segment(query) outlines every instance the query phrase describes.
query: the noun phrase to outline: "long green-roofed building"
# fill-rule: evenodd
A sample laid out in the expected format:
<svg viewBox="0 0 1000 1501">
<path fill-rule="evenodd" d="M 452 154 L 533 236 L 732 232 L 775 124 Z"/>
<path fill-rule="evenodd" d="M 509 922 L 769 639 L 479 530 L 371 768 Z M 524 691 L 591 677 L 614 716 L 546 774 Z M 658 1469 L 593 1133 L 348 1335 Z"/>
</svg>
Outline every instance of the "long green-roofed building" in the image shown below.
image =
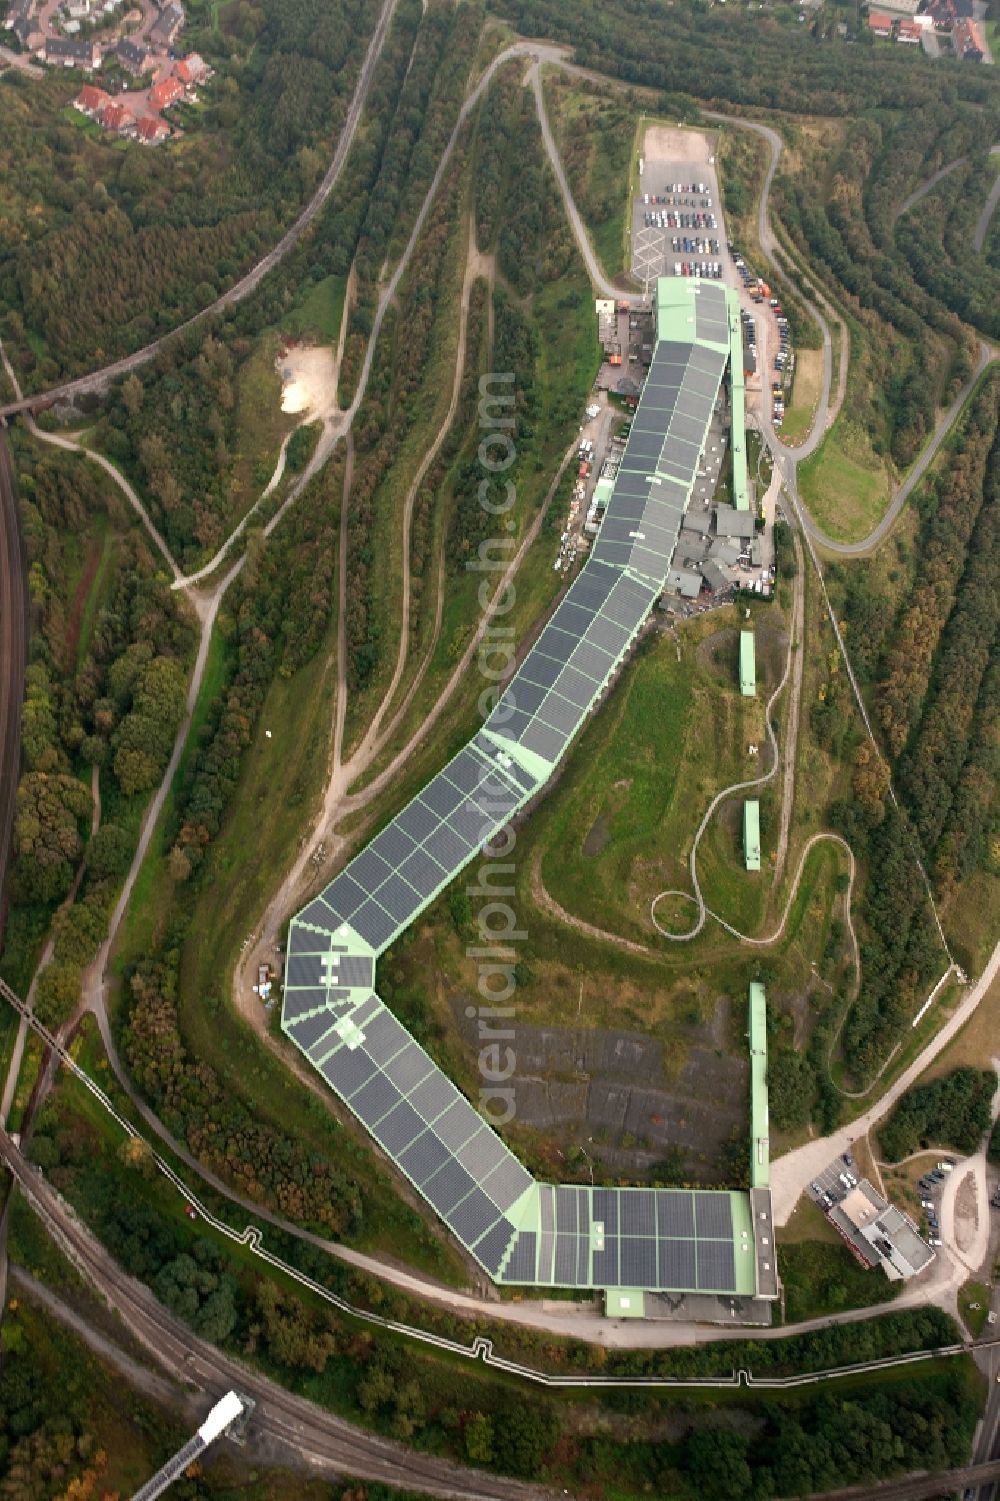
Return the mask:
<svg viewBox="0 0 1000 1501">
<path fill-rule="evenodd" d="M 736 296 L 718 283 L 658 283 L 657 344 L 601 527 L 585 565 L 526 656 L 485 723 L 467 744 L 290 923 L 281 1027 L 481 1267 L 497 1282 L 529 1285 L 775 1296 L 761 1289 L 761 1247 L 771 1243 L 770 1203 L 739 1191 L 585 1187 L 539 1183 L 383 1003 L 375 991 L 377 961 L 410 924 L 545 786 L 573 739 L 615 676 L 664 587 L 682 519 L 691 494 L 740 321 Z M 484 571 L 496 570 L 487 542 L 476 562 Z"/>
<path fill-rule="evenodd" d="M 749 799 L 744 801 L 743 836 L 744 853 L 746 869 L 752 872 L 760 871 L 761 863 L 759 800 Z"/>
<path fill-rule="evenodd" d="M 756 697 L 756 680 L 755 643 L 754 632 L 750 630 L 742 630 L 740 634 L 739 653 L 739 669 L 741 694 L 746 697 Z"/>
<path fill-rule="evenodd" d="M 751 1081 L 751 1183 L 753 1187 L 769 1187 L 769 1116 L 767 1082 L 767 1030 L 766 997 L 764 986 L 758 982 L 751 982 L 749 989 L 749 1010 Z"/>
</svg>

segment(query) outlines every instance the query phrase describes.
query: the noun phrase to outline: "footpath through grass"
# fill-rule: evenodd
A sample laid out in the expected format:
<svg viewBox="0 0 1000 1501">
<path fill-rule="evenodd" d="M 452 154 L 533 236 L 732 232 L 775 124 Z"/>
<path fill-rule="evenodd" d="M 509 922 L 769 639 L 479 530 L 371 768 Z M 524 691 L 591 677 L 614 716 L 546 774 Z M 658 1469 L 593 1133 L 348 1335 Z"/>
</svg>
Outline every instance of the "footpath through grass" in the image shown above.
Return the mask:
<svg viewBox="0 0 1000 1501">
<path fill-rule="evenodd" d="M 992 1290 L 986 1285 L 971 1279 L 963 1284 L 958 1293 L 958 1307 L 960 1316 L 973 1338 L 978 1338 L 985 1328 L 991 1304 Z"/>
<path fill-rule="evenodd" d="M 795 354 L 795 367 L 790 402 L 786 410 L 781 432 L 782 439 L 792 444 L 800 443 L 811 431 L 816 414 L 822 383 L 822 373 L 823 359 L 822 350 L 800 349 Z"/>
</svg>

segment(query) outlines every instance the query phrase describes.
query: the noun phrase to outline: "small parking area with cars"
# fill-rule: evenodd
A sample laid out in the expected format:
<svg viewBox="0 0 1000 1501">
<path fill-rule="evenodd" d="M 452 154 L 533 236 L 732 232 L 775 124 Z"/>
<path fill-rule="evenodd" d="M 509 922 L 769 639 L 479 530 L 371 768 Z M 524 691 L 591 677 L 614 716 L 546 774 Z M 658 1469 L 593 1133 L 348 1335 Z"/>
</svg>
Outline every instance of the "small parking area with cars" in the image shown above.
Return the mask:
<svg viewBox="0 0 1000 1501">
<path fill-rule="evenodd" d="M 839 1203 L 858 1182 L 861 1174 L 851 1154 L 845 1153 L 830 1163 L 809 1187 L 809 1196 L 824 1210 L 829 1210 L 834 1204 Z"/>
<path fill-rule="evenodd" d="M 954 1158 L 935 1160 L 929 1159 L 915 1186 L 919 1201 L 921 1229 L 925 1232 L 928 1244 L 935 1248 L 941 1245 L 940 1230 L 940 1206 L 941 1192 L 947 1177 L 954 1167 Z M 808 1191 L 809 1196 L 826 1214 L 845 1198 L 861 1179 L 863 1173 L 849 1152 L 833 1160 L 810 1185 Z"/>
</svg>

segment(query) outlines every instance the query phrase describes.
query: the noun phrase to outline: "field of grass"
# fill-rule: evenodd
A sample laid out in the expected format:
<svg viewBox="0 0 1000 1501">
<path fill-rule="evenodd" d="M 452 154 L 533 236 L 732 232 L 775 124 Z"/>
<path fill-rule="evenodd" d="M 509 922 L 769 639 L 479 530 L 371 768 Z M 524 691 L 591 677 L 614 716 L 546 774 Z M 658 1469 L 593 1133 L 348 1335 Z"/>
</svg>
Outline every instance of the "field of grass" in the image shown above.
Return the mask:
<svg viewBox="0 0 1000 1501">
<path fill-rule="evenodd" d="M 309 826 L 326 781 L 336 702 L 336 619 L 334 615 L 320 651 L 294 678 L 276 677 L 264 703 L 256 732 L 245 757 L 240 793 L 207 857 L 207 879 L 200 882 L 184 948 L 182 995 L 192 998 L 184 1016 L 197 1050 L 210 1043 L 202 1028 L 218 1029 L 217 1019 L 205 1016 L 204 997 L 223 998 L 242 941 L 256 923 L 274 885 L 295 857 L 303 831 Z"/>
<path fill-rule="evenodd" d="M 268 333 L 263 337 L 252 355 L 241 368 L 237 388 L 238 444 L 232 484 L 233 502 L 232 520 L 238 521 L 254 503 L 272 475 L 283 437 L 296 426 L 297 419 L 281 411 L 281 381 L 274 364 L 280 341 L 276 333 Z"/>
<path fill-rule="evenodd" d="M 100 551 L 94 573 L 81 608 L 77 646 L 77 668 L 81 665 L 89 648 L 98 611 L 105 603 L 116 559 L 116 538 L 109 528 L 101 538 Z"/>
<path fill-rule="evenodd" d="M 716 152 L 719 182 L 729 236 L 751 259 L 751 263 L 762 267 L 759 246 L 756 208 L 765 175 L 768 151 L 766 143 L 754 133 L 736 128 L 724 127 L 718 132 Z"/>
<path fill-rule="evenodd" d="M 842 1242 L 833 1246 L 825 1240 L 819 1241 L 810 1240 L 778 1245 L 778 1266 L 785 1294 L 785 1318 L 789 1323 L 821 1317 L 848 1309 L 872 1306 L 891 1301 L 899 1290 L 899 1285 L 889 1282 L 880 1268 L 864 1270 Z"/>
<path fill-rule="evenodd" d="M 808 1195 L 803 1194 L 785 1226 L 779 1230 L 777 1236 L 779 1247 L 798 1245 L 804 1243 L 843 1246 L 843 1241 L 832 1223 Z"/>
<path fill-rule="evenodd" d="M 782 439 L 793 445 L 803 440 L 811 430 L 822 386 L 822 350 L 800 349 L 795 353 L 795 368 L 790 401 L 787 407 L 781 433 Z"/>
<path fill-rule="evenodd" d="M 960 1317 L 973 1338 L 978 1338 L 985 1328 L 990 1307 L 992 1294 L 990 1287 L 970 1279 L 963 1284 L 958 1293 L 958 1306 Z"/>
<path fill-rule="evenodd" d="M 736 678 L 736 612 L 725 608 L 682 632 L 653 635 L 593 723 L 563 778 L 539 840 L 545 886 L 560 905 L 589 922 L 636 940 L 657 940 L 649 912 L 650 901 L 664 889 L 691 890 L 688 859 L 695 827 L 718 789 L 761 773 L 763 766 L 748 755 L 748 746 L 763 743 L 764 662 L 758 699 L 741 698 Z M 716 813 L 701 846 L 699 869 L 708 904 L 736 924 L 758 925 L 766 905 L 768 878 L 747 877 L 742 858 L 742 799 L 735 797 Z M 766 674 L 770 685 L 781 675 L 780 614 L 765 606 L 757 612 L 757 631 L 773 633 L 773 671 Z M 666 903 L 664 920 L 681 929 L 690 926 L 694 909 L 689 902 Z"/>
<path fill-rule="evenodd" d="M 311 337 L 328 344 L 335 344 L 338 339 L 346 289 L 346 277 L 331 276 L 308 284 L 292 308 L 281 320 L 281 330 L 301 336 Z"/>
<path fill-rule="evenodd" d="M 815 452 L 799 466 L 798 479 L 802 497 L 815 520 L 834 540 L 855 541 L 865 537 L 882 518 L 890 497 L 890 476 L 884 464 L 872 452 L 866 440 L 847 415 L 842 414 Z"/>
</svg>

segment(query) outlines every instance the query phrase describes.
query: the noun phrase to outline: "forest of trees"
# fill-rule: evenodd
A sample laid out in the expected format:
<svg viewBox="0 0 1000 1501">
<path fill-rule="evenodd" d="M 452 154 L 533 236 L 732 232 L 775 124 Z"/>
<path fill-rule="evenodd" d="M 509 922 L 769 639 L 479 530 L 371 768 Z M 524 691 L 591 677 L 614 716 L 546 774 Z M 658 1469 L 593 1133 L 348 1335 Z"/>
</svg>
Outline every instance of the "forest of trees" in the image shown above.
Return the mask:
<svg viewBox="0 0 1000 1501">
<path fill-rule="evenodd" d="M 185 605 L 170 589 L 140 530 L 125 519 L 121 504 L 98 471 L 79 458 L 40 455 L 21 442 L 17 446 L 21 520 L 29 566 L 31 631 L 22 741 L 23 768 L 18 787 L 5 972 L 26 986 L 35 946 L 83 864 L 82 882 L 75 903 L 55 919 L 55 960 L 40 981 L 35 1011 L 48 1023 L 59 1021 L 76 1004 L 81 969 L 95 954 L 137 836 L 136 811 L 165 768 L 183 712 L 187 677 L 194 646 L 193 624 Z M 98 768 L 102 806 L 101 828 L 88 843 L 92 810 L 91 769 Z"/>
<path fill-rule="evenodd" d="M 240 369 L 251 353 L 251 340 L 226 329 L 221 335 L 198 330 L 171 343 L 150 369 L 129 375 L 113 392 L 101 409 L 94 436 L 99 449 L 115 462 L 145 497 L 152 517 L 175 558 L 184 566 L 192 565 L 216 550 L 234 525 L 234 496 L 241 439 L 238 423 L 237 396 Z M 257 472 L 250 478 L 258 494 L 270 475 Z"/>
<path fill-rule="evenodd" d="M 776 200 L 781 219 L 807 263 L 851 309 L 865 330 L 875 387 L 862 415 L 877 452 L 887 451 L 901 469 L 912 462 L 932 428 L 936 407 L 950 401 L 973 368 L 973 348 L 959 320 L 917 284 L 891 238 L 892 195 L 902 191 L 894 150 L 910 124 L 865 116 L 848 126 L 844 143 L 828 160 L 815 159 L 810 170 L 781 175 Z M 983 122 L 973 109 L 943 108 L 935 123 L 957 141 L 968 140 Z M 917 132 L 926 152 L 921 160 L 908 142 L 907 165 L 918 175 L 931 169 L 923 164 L 937 159 L 936 145 Z"/>
<path fill-rule="evenodd" d="M 0 81 L 5 129 L 5 181 L 12 189 L 0 226 L 0 305 L 5 311 L 3 334 L 26 386 L 36 389 L 144 344 L 212 301 L 270 248 L 319 182 L 343 121 L 378 8 L 376 0 L 244 0 L 222 8 L 223 30 L 200 37 L 218 74 L 209 91 L 205 128 L 186 139 L 183 151 L 119 151 L 112 140 L 93 136 L 62 117 L 69 91 L 65 80 L 52 76 L 40 85 L 9 68 Z"/>
<path fill-rule="evenodd" d="M 398 259 L 456 122 L 476 50 L 482 17 L 478 5 L 454 7 L 435 0 L 417 31 L 409 66 L 400 80 L 399 93 L 388 100 L 388 127 L 381 156 L 377 186 L 370 195 L 361 218 L 353 260 L 356 279 L 355 295 L 350 312 L 340 387 L 341 401 L 345 404 L 354 393 L 376 307 L 380 279 L 386 265 Z M 433 212 L 440 213 L 440 198 L 450 193 L 445 187 Z"/>
<path fill-rule="evenodd" d="M 996 728 L 1000 718 L 1000 617 L 996 615 L 995 538 L 1000 510 L 1000 444 L 997 427 L 1000 380 L 987 380 L 948 447 L 948 460 L 923 487 L 918 502 L 921 517 L 913 584 L 894 608 L 864 569 L 847 574 L 844 601 L 849 637 L 862 677 L 873 686 L 875 715 L 889 752 L 898 764 L 898 788 L 939 893 L 946 897 L 975 870 L 996 868 Z"/>
<path fill-rule="evenodd" d="M 688 1434 L 682 1449 L 684 1483 L 691 1488 L 702 1487 L 701 1494 L 741 1501 L 747 1497 L 801 1496 L 845 1485 L 884 1482 L 889 1476 L 918 1468 L 941 1471 L 966 1461 L 977 1416 L 977 1401 L 971 1388 L 955 1375 L 939 1381 L 926 1377 L 904 1391 L 870 1390 L 856 1396 L 827 1394 L 808 1396 L 796 1410 L 763 1406 L 763 1424 L 750 1435 L 728 1426 L 705 1422 Z M 671 1466 L 662 1477 L 667 1482 Z"/>
<path fill-rule="evenodd" d="M 211 1169 L 226 1176 L 241 1192 L 271 1205 L 292 1219 L 344 1238 L 358 1233 L 365 1214 L 360 1188 L 338 1163 L 303 1146 L 289 1134 L 275 1129 L 223 1087 L 209 1063 L 190 1057 L 178 1033 L 175 999 L 176 977 L 167 960 L 142 966 L 129 977 L 128 1022 L 123 1035 L 124 1054 L 129 1071 L 166 1125 Z"/>
<path fill-rule="evenodd" d="M 897 1162 L 922 1149 L 938 1147 L 951 1147 L 964 1154 L 974 1153 L 991 1122 L 991 1103 L 996 1084 L 996 1074 L 991 1070 L 979 1070 L 969 1067 L 960 1067 L 927 1083 L 908 1090 L 897 1103 L 888 1119 L 878 1130 L 883 1151 L 890 1162 Z"/>
<path fill-rule="evenodd" d="M 800 29 L 761 13 L 706 6 L 695 0 L 578 0 L 570 10 L 559 0 L 490 0 L 490 8 L 511 21 L 518 33 L 557 40 L 573 48 L 576 62 L 627 81 L 659 89 L 670 97 L 675 115 L 677 96 L 813 115 L 853 116 L 871 109 L 898 109 L 914 120 L 923 110 L 934 111 L 928 100 L 955 97 L 996 109 L 1000 100 L 1000 81 L 989 77 L 989 69 L 938 66 L 901 48 L 871 50 L 835 41 L 829 44 L 808 42 Z"/>
<path fill-rule="evenodd" d="M 989 155 L 990 139 L 980 136 L 967 144 L 967 160 L 897 223 L 896 239 L 916 278 L 931 295 L 991 338 L 1000 337 L 1000 266 L 983 254 L 976 255 L 973 240 L 979 214 L 997 171 L 996 158 Z"/>
</svg>

